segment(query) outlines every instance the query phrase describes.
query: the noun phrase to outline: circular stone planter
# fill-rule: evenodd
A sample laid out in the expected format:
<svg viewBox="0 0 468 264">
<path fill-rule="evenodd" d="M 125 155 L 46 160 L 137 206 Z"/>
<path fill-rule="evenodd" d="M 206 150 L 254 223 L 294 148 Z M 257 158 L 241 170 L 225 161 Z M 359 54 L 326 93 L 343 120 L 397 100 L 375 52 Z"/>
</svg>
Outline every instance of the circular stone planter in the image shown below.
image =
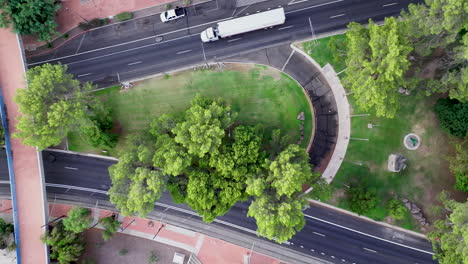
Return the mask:
<svg viewBox="0 0 468 264">
<path fill-rule="evenodd" d="M 421 142 L 421 140 L 418 135 L 414 134 L 415 133 L 410 133 L 405 136 L 403 142 L 405 147 L 410 150 L 415 150 L 420 146 Z"/>
</svg>

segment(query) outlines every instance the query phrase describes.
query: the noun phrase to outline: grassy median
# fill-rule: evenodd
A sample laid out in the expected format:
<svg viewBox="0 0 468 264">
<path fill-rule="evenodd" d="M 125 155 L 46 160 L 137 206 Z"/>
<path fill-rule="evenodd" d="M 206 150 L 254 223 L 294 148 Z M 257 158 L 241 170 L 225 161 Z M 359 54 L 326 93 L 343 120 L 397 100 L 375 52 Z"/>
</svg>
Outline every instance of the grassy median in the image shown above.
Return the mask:
<svg viewBox="0 0 468 264">
<path fill-rule="evenodd" d="M 298 139 L 300 134 L 298 116 L 300 112 L 304 112 L 306 120 L 304 128 L 305 137 L 301 145 L 306 147 L 310 138 L 312 127 L 312 114 L 307 100 L 300 86 L 289 77 L 273 69 L 261 66 L 228 64 L 226 69 L 219 71 L 210 70 L 184 71 L 170 76 L 168 75 L 150 79 L 140 82 L 126 91 L 120 91 L 119 87 L 113 87 L 96 92 L 96 96 L 100 97 L 112 109 L 117 131 L 121 134 L 116 150 L 122 145 L 122 140 L 126 134 L 146 128 L 153 119 L 163 113 L 178 113 L 189 107 L 191 99 L 198 93 L 211 98 L 222 98 L 230 104 L 233 110 L 239 113 L 237 123 L 256 125 L 261 124 L 267 132 L 279 128 L 292 138 L 291 143 L 295 143 Z M 70 150 L 84 152 L 99 153 L 100 151 L 85 144 L 77 135 L 72 133 L 68 138 Z M 115 149 L 108 154 L 115 155 Z"/>
</svg>

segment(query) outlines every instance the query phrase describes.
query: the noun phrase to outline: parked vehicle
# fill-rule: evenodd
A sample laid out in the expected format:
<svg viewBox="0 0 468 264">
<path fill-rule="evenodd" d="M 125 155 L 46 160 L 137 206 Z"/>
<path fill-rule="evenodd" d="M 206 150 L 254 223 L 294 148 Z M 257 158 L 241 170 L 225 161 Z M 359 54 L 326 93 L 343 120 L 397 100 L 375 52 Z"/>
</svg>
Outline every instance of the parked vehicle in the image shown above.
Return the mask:
<svg viewBox="0 0 468 264">
<path fill-rule="evenodd" d="M 182 7 L 177 7 L 174 9 L 168 10 L 164 12 L 161 13 L 160 17 L 162 22 L 166 22 L 178 19 L 182 17 L 186 16 L 186 10 Z"/>
<path fill-rule="evenodd" d="M 202 42 L 210 42 L 215 41 L 221 38 L 224 38 L 240 34 L 265 28 L 271 27 L 285 23 L 285 14 L 283 8 L 276 9 L 251 15 L 242 17 L 220 22 L 214 27 L 211 27 L 203 31 L 200 35 Z"/>
</svg>

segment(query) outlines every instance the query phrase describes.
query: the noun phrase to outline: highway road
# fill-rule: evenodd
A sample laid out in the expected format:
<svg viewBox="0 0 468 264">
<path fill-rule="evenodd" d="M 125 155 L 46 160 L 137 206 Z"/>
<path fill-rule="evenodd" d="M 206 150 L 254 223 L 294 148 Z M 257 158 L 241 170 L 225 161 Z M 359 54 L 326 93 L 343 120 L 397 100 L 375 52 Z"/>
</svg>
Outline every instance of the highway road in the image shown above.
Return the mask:
<svg viewBox="0 0 468 264">
<path fill-rule="evenodd" d="M 299 1 L 285 0 L 274 0 L 237 9 L 224 3 L 231 0 L 216 0 L 189 9 L 187 18 L 166 25 L 157 20 L 158 15 L 138 20 L 131 21 L 119 26 L 113 26 L 97 29 L 72 40 L 62 47 L 49 54 L 28 58 L 29 68 L 46 62 L 67 64 L 70 72 L 82 81 L 92 81 L 101 86 L 112 85 L 124 81 L 164 72 L 208 61 L 221 61 L 225 58 L 254 50 L 304 39 L 323 33 L 344 28 L 351 21 L 366 22 L 370 18 L 380 22 L 384 17 L 397 14 L 411 2 L 416 1 L 406 0 L 397 1 L 393 0 L 303 0 Z M 286 23 L 274 28 L 247 33 L 210 43 L 202 43 L 198 34 L 217 21 L 268 10 L 282 6 L 286 13 Z"/>
<path fill-rule="evenodd" d="M 283 245 L 284 247 L 335 263 L 437 263 L 432 260 L 431 245 L 424 239 L 397 231 L 316 205 L 312 205 L 309 209 L 304 211 L 307 223 L 304 229 Z M 43 156 L 47 188 L 48 193 L 65 194 L 72 194 L 84 197 L 92 197 L 105 200 L 109 198 L 105 194 L 111 184 L 107 168 L 117 161 L 112 160 L 58 152 L 44 151 Z M 249 202 L 237 203 L 226 215 L 221 217 L 213 224 L 226 225 L 222 223 L 229 223 L 226 227 L 254 237 L 256 227 L 254 219 L 246 217 Z M 195 212 L 185 205 L 175 204 L 167 193 L 158 203 L 158 207 L 175 207 L 175 213 L 183 214 L 198 218 Z M 0 156 L 0 182 L 6 183 L 8 176 L 5 172 L 6 163 L 3 152 Z"/>
</svg>

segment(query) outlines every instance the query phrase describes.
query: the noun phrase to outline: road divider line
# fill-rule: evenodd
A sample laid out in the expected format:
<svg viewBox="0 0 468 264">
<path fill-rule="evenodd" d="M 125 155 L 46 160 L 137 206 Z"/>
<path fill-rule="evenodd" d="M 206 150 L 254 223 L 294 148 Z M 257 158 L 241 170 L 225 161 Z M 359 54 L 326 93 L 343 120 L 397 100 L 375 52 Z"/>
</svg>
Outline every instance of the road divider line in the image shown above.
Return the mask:
<svg viewBox="0 0 468 264">
<path fill-rule="evenodd" d="M 184 50 L 186 51 L 182 51 L 175 53 L 178 54 L 183 54 L 191 51 L 193 50 Z"/>
<path fill-rule="evenodd" d="M 310 0 L 293 0 L 286 5 L 292 5 L 301 3 L 309 1 Z"/>
<path fill-rule="evenodd" d="M 291 28 L 294 26 L 292 25 L 290 26 L 289 26 L 278 28 L 278 30 L 282 30 L 286 29 Z"/>
<path fill-rule="evenodd" d="M 141 63 L 142 63 L 142 61 L 139 61 L 135 62 L 127 64 L 128 66 L 135 65 Z"/>
<path fill-rule="evenodd" d="M 320 236 L 325 237 L 325 235 L 317 232 L 312 232 L 315 234 Z"/>
<path fill-rule="evenodd" d="M 237 39 L 233 39 L 226 41 L 228 42 L 232 42 L 237 41 L 243 39 L 241 38 L 235 38 Z"/>
<path fill-rule="evenodd" d="M 394 3 L 390 3 L 388 4 L 382 5 L 382 7 L 386 7 L 395 5 L 399 4 L 396 2 L 392 2 Z"/>
<path fill-rule="evenodd" d="M 382 238 L 372 235 L 366 233 L 350 228 L 325 220 L 312 216 L 305 214 L 303 216 L 325 223 L 353 232 L 370 237 L 376 239 L 390 243 L 396 245 L 410 249 L 424 253 L 432 255 L 434 255 L 434 253 L 420 249 L 409 246 L 392 241 Z"/>
<path fill-rule="evenodd" d="M 92 74 L 90 73 L 85 73 L 87 74 L 83 74 L 76 76 L 78 77 L 82 77 L 87 76 Z"/>
<path fill-rule="evenodd" d="M 285 12 L 285 14 L 289 14 L 302 11 L 310 9 L 319 7 L 328 5 L 336 3 L 342 2 L 345 0 L 338 0 L 334 1 L 326 3 L 316 5 L 307 7 L 305 8 L 295 10 L 287 12 Z"/>
<path fill-rule="evenodd" d="M 374 253 L 377 253 L 377 251 L 367 248 L 364 247 L 363 249 Z"/>
<path fill-rule="evenodd" d="M 335 18 L 340 17 L 346 15 L 344 14 L 340 14 L 338 15 L 331 16 L 328 18 Z"/>
<path fill-rule="evenodd" d="M 78 168 L 72 167 L 64 167 L 65 169 L 74 170 L 78 170 Z"/>
</svg>

